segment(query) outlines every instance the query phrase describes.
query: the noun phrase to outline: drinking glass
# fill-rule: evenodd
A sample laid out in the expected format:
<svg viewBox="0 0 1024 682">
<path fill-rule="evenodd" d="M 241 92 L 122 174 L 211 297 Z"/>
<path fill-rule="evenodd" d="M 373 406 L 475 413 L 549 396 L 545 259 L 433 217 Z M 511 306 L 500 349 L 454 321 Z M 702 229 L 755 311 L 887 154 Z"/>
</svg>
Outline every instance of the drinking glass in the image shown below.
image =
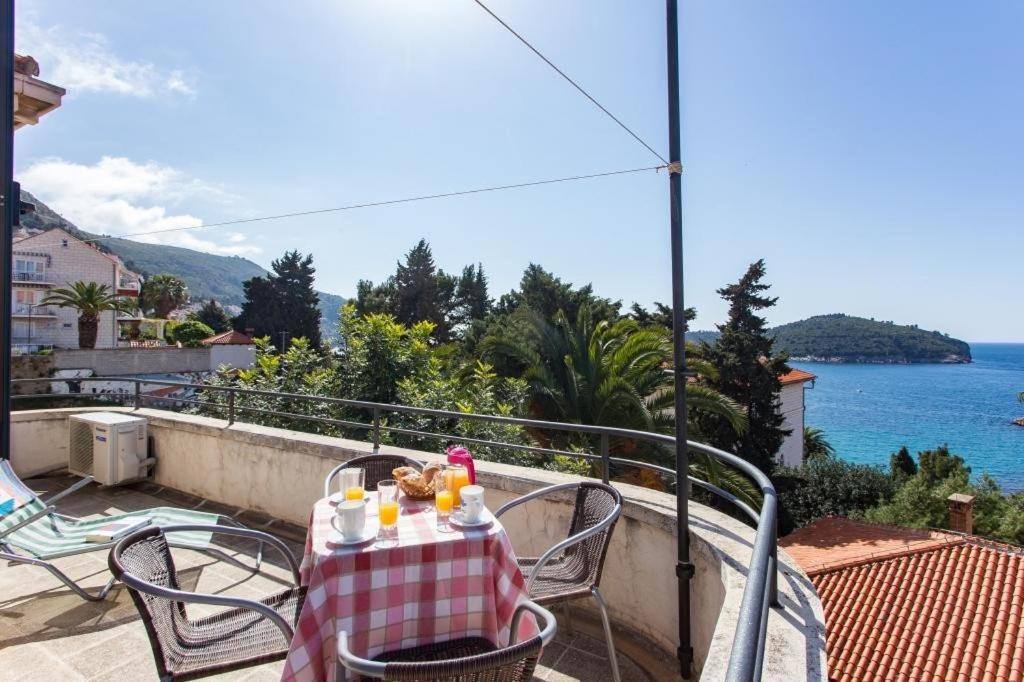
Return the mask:
<svg viewBox="0 0 1024 682">
<path fill-rule="evenodd" d="M 448 471 L 442 471 L 439 475 L 435 475 L 434 479 L 435 491 L 435 508 L 437 516 L 437 527 L 440 532 L 451 532 L 452 529 L 449 523 L 449 518 L 452 512 L 454 504 L 454 494 L 450 488 L 448 483 L 450 479 L 447 475 Z"/>
<path fill-rule="evenodd" d="M 365 496 L 364 481 L 365 471 L 361 468 L 347 468 L 341 470 L 339 474 L 341 485 L 341 489 L 344 493 L 346 500 L 362 500 Z"/>
<path fill-rule="evenodd" d="M 398 491 L 397 481 L 390 479 L 385 481 L 378 482 L 377 486 L 378 498 L 378 518 L 380 526 L 378 538 L 392 546 L 397 543 L 397 526 L 399 514 Z"/>
</svg>

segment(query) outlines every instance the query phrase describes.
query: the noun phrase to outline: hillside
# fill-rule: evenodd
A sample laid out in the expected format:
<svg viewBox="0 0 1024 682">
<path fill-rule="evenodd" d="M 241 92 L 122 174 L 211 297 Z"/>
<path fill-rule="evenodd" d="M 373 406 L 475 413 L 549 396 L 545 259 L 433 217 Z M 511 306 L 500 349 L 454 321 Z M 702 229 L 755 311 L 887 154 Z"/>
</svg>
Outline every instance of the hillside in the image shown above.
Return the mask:
<svg viewBox="0 0 1024 682">
<path fill-rule="evenodd" d="M 913 325 L 902 325 L 839 314 L 831 314 L 812 317 L 773 328 L 770 332 L 775 338 L 776 348 L 787 351 L 793 360 L 879 364 L 939 363 L 971 363 L 971 354 L 968 344 L 936 331 L 924 331 Z M 720 333 L 716 331 L 704 330 L 687 332 L 687 340 L 715 343 Z"/>
<path fill-rule="evenodd" d="M 253 277 L 263 276 L 266 272 L 260 265 L 239 256 L 220 256 L 174 246 L 143 243 L 121 238 L 109 238 L 96 243 L 102 250 L 118 255 L 129 268 L 145 276 L 165 272 L 174 274 L 184 279 L 193 300 L 206 300 L 213 298 L 224 305 L 241 305 L 244 299 L 241 283 Z M 28 228 L 45 230 L 59 227 L 85 240 L 98 236 L 81 230 L 53 211 L 44 203 L 23 189 L 22 200 L 35 204 L 35 212 L 22 217 L 22 225 Z M 319 291 L 324 336 L 335 336 L 340 308 L 346 299 L 334 294 Z"/>
<path fill-rule="evenodd" d="M 812 317 L 801 321 L 779 326 L 772 330 L 778 347 L 787 351 L 793 359 L 838 362 L 883 363 L 964 363 L 972 361 L 968 343 L 950 337 L 937 331 L 926 331 L 912 325 L 903 325 L 840 314 L 831 314 Z"/>
</svg>

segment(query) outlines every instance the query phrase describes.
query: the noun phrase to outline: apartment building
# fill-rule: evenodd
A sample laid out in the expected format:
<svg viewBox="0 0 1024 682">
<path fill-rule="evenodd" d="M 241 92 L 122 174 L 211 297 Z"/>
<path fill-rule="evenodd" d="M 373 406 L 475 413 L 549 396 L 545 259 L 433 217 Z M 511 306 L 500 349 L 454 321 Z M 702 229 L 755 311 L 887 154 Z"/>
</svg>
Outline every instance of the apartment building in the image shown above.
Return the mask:
<svg viewBox="0 0 1024 682">
<path fill-rule="evenodd" d="M 47 294 L 56 287 L 65 287 L 77 281 L 94 282 L 107 285 L 123 296 L 137 298 L 141 287 L 141 277 L 126 268 L 117 256 L 105 253 L 59 228 L 32 234 L 21 232 L 14 236 L 13 253 L 12 328 L 12 347 L 15 352 L 32 352 L 45 347 L 78 348 L 77 309 L 41 305 Z M 108 311 L 100 316 L 96 348 L 116 348 L 119 335 L 118 315 Z"/>
</svg>

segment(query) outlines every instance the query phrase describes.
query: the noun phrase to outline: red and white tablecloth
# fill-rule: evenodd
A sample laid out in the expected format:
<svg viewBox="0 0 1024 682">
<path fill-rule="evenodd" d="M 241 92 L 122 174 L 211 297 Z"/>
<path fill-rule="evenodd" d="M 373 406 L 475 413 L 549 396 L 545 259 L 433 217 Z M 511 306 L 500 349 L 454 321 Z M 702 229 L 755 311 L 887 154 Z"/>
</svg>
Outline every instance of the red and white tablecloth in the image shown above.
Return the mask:
<svg viewBox="0 0 1024 682">
<path fill-rule="evenodd" d="M 497 519 L 485 528 L 444 533 L 437 530 L 436 516 L 430 503 L 416 502 L 403 497 L 396 546 L 386 547 L 375 541 L 353 547 L 339 547 L 330 541 L 339 539 L 330 522 L 335 513 L 334 501 L 324 498 L 313 507 L 300 574 L 308 590 L 281 680 L 315 681 L 333 680 L 337 664 L 336 633 L 343 629 L 349 633 L 352 652 L 370 659 L 382 653 L 456 638 L 482 636 L 501 646 L 507 645 L 512 616 L 517 605 L 528 598 L 523 578 L 507 535 Z M 536 623 L 528 613 L 521 621 L 518 642 L 537 633 Z M 368 524 L 378 525 L 375 500 L 368 506 Z"/>
</svg>

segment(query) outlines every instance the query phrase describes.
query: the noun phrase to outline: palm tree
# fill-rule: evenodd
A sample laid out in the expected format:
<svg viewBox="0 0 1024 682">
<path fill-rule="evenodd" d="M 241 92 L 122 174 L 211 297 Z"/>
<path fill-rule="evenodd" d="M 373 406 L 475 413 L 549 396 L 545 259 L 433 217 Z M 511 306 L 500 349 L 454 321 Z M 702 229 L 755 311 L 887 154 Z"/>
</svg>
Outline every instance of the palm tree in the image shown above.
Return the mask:
<svg viewBox="0 0 1024 682">
<path fill-rule="evenodd" d="M 551 320 L 525 307 L 518 311 L 512 325 L 484 339 L 481 346 L 486 355 L 499 366 L 516 369 L 529 384 L 531 415 L 544 420 L 672 433 L 674 425 L 674 390 L 671 370 L 672 348 L 668 331 L 655 327 L 642 327 L 633 319 L 594 322 L 589 307 L 582 306 L 573 324 L 560 312 Z M 704 411 L 721 415 L 741 433 L 746 426 L 746 416 L 735 402 L 698 381 L 687 383 L 689 415 Z M 707 458 L 694 457 L 693 473 L 728 484 L 735 477 L 733 489 L 753 500 L 757 492 L 745 478 Z M 696 347 L 691 345 L 687 368 L 701 376 L 715 376 L 715 368 L 698 356 Z M 633 453 L 638 443 L 619 440 L 611 445 L 617 453 Z M 534 436 L 543 442 L 553 436 L 539 433 Z M 570 443 L 585 449 L 590 443 Z"/>
<path fill-rule="evenodd" d="M 106 284 L 79 281 L 66 288 L 55 288 L 41 301 L 41 305 L 54 305 L 65 308 L 74 308 L 78 310 L 78 335 L 80 348 L 95 348 L 97 336 L 99 319 L 104 311 L 129 312 L 135 307 L 125 299 L 119 296 Z"/>
<path fill-rule="evenodd" d="M 146 280 L 141 288 L 140 301 L 144 307 L 153 310 L 155 317 L 167 319 L 170 313 L 185 304 L 188 300 L 187 288 L 183 280 L 173 275 L 164 273 L 155 275 Z"/>
<path fill-rule="evenodd" d="M 823 430 L 816 427 L 805 426 L 803 435 L 804 443 L 804 453 L 806 459 L 829 458 L 835 456 L 835 449 L 827 439 Z"/>
</svg>

